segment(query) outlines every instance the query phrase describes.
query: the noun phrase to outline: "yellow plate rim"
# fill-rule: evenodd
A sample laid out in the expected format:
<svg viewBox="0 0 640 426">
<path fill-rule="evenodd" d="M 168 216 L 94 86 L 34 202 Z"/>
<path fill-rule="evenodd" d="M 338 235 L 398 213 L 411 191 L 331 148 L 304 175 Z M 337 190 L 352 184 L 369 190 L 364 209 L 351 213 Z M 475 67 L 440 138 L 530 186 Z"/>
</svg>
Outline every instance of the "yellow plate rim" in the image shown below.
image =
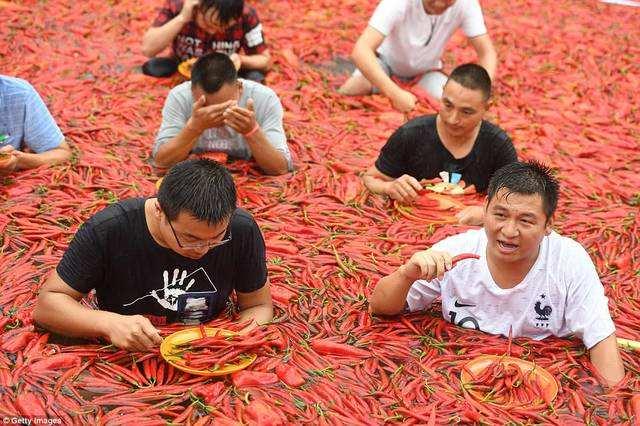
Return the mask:
<svg viewBox="0 0 640 426">
<path fill-rule="evenodd" d="M 469 382 L 471 378 L 467 370 L 474 372 L 487 366 L 498 359 L 507 364 L 516 364 L 525 372 L 531 371 L 535 368 L 534 374 L 540 378 L 543 384 L 547 383 L 549 387 L 545 388 L 545 391 L 550 391 L 551 396 L 550 401 L 555 399 L 559 390 L 558 384 L 554 376 L 541 366 L 532 362 L 509 356 L 485 355 L 481 355 L 467 362 L 462 369 L 460 373 L 460 380 L 463 385 Z M 477 400 L 483 399 L 483 394 L 478 391 L 471 390 L 466 390 Z"/>
<path fill-rule="evenodd" d="M 181 344 L 201 338 L 201 331 L 200 327 L 193 327 L 175 332 L 163 339 L 160 348 L 160 352 L 163 359 L 175 368 L 191 374 L 210 377 L 227 375 L 245 369 L 257 359 L 257 354 L 251 354 L 243 361 L 238 364 L 226 364 L 226 366 L 215 371 L 206 370 L 202 370 L 186 367 L 175 362 L 178 357 L 169 355 L 175 344 Z M 204 327 L 206 336 L 213 336 L 219 333 L 226 336 L 238 335 L 236 333 L 229 330 L 213 327 Z"/>
<path fill-rule="evenodd" d="M 197 58 L 191 58 L 181 62 L 178 66 L 178 72 L 183 76 L 188 79 L 192 78 L 191 77 L 191 68 L 195 62 L 196 62 Z"/>
</svg>

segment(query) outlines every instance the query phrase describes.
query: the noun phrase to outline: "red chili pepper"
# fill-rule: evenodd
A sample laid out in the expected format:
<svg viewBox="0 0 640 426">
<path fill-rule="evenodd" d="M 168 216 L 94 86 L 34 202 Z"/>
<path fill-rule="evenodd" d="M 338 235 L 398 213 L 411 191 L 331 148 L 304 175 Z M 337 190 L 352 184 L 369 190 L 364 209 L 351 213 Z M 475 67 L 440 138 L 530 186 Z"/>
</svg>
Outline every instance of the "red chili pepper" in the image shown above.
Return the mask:
<svg viewBox="0 0 640 426">
<path fill-rule="evenodd" d="M 45 407 L 42 399 L 38 397 L 35 393 L 28 391 L 23 391 L 18 394 L 15 400 L 16 406 L 21 414 L 26 417 L 43 417 L 47 416 Z"/>
<path fill-rule="evenodd" d="M 453 257 L 452 260 L 452 266 L 454 266 L 460 261 L 468 259 L 479 259 L 480 257 L 479 255 L 471 253 L 463 253 L 465 254 L 460 254 Z"/>
<path fill-rule="evenodd" d="M 238 387 L 253 386 L 269 385 L 274 384 L 279 382 L 279 378 L 276 374 L 254 371 L 245 371 L 247 370 L 238 372 L 232 374 L 231 377 L 233 384 Z"/>
<path fill-rule="evenodd" d="M 52 370 L 66 370 L 71 368 L 78 367 L 81 363 L 81 358 L 72 354 L 57 354 L 48 358 L 35 362 L 29 366 L 29 369 L 34 372 L 46 372 Z"/>
<path fill-rule="evenodd" d="M 293 365 L 291 363 L 287 364 L 281 363 L 276 366 L 275 371 L 280 380 L 290 387 L 297 387 L 301 386 L 306 383 L 305 379 L 298 369 Z"/>
<path fill-rule="evenodd" d="M 347 344 L 338 343 L 328 339 L 319 339 L 315 340 L 312 340 L 310 345 L 313 350 L 320 354 L 327 355 L 332 355 L 361 358 L 365 358 L 372 355 L 370 352 Z"/>
</svg>

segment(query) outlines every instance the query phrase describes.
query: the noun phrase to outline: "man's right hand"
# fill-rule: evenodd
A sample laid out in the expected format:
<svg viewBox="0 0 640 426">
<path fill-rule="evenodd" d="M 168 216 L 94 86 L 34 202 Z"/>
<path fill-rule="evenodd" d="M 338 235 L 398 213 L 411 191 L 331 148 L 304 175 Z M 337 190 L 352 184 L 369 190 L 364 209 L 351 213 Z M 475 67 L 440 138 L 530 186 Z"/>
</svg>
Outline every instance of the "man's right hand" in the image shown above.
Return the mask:
<svg viewBox="0 0 640 426">
<path fill-rule="evenodd" d="M 408 112 L 414 109 L 416 105 L 417 100 L 416 96 L 409 92 L 405 90 L 399 88 L 389 97 L 392 103 L 393 108 L 394 108 L 400 112 Z"/>
<path fill-rule="evenodd" d="M 18 158 L 16 155 L 16 150 L 11 146 L 5 146 L 0 149 L 0 153 L 2 154 L 0 157 L 0 175 L 7 174 L 13 172 L 17 168 L 18 162 Z"/>
<path fill-rule="evenodd" d="M 224 125 L 224 112 L 230 107 L 237 103 L 234 101 L 229 101 L 219 104 L 205 106 L 206 100 L 204 96 L 202 96 L 194 102 L 191 116 L 187 123 L 187 126 L 200 134 L 206 129 L 218 127 Z"/>
<path fill-rule="evenodd" d="M 162 342 L 162 338 L 157 330 L 146 317 L 139 315 L 117 315 L 109 319 L 106 336 L 111 342 L 116 347 L 131 351 L 139 351 L 144 352 L 152 350 L 157 347 Z"/>
<path fill-rule="evenodd" d="M 409 280 L 414 281 L 420 279 L 430 281 L 436 278 L 442 278 L 445 272 L 452 268 L 452 257 L 449 253 L 431 250 L 416 252 L 405 264 L 400 267 L 399 272 Z"/>
<path fill-rule="evenodd" d="M 194 10 L 199 4 L 199 0 L 184 0 L 183 6 L 181 10 L 180 14 L 183 19 L 185 23 L 190 22 L 194 17 Z"/>
<path fill-rule="evenodd" d="M 384 193 L 395 200 L 405 204 L 410 204 L 417 198 L 418 192 L 423 189 L 421 184 L 412 176 L 406 174 L 388 183 Z"/>
</svg>

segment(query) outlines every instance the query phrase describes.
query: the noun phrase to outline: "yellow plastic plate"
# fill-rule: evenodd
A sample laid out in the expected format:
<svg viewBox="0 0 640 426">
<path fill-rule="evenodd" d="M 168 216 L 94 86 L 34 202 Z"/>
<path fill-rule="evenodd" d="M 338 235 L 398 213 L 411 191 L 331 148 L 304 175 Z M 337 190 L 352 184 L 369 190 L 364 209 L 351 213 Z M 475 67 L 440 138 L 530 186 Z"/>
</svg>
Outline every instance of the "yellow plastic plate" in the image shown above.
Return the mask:
<svg viewBox="0 0 640 426">
<path fill-rule="evenodd" d="M 499 361 L 507 365 L 516 365 L 524 372 L 534 371 L 533 375 L 536 379 L 545 393 L 550 402 L 557 396 L 558 390 L 558 384 L 554 377 L 546 370 L 540 366 L 525 360 L 508 356 L 483 355 L 473 359 L 467 363 L 461 372 L 460 378 L 463 385 L 474 381 L 470 373 L 478 377 L 483 370 L 487 368 L 495 361 Z M 480 391 L 468 390 L 469 394 L 479 401 L 483 400 L 485 394 Z"/>
<path fill-rule="evenodd" d="M 174 351 L 174 346 L 202 338 L 200 327 L 195 327 L 182 330 L 165 337 L 160 347 L 160 352 L 163 358 L 172 366 L 180 370 L 194 375 L 207 376 L 220 376 L 230 374 L 245 369 L 257 359 L 257 354 L 250 354 L 238 364 L 225 364 L 225 366 L 216 370 L 202 370 L 186 367 L 178 362 L 182 359 L 178 356 L 170 354 Z M 223 329 L 211 327 L 205 327 L 205 332 L 207 336 L 213 336 L 217 335 L 228 336 L 236 335 L 238 333 Z"/>
<path fill-rule="evenodd" d="M 191 70 L 193 66 L 194 63 L 196 62 L 197 58 L 191 58 L 187 60 L 182 62 L 178 65 L 178 72 L 186 78 L 189 79 L 191 78 Z"/>
</svg>

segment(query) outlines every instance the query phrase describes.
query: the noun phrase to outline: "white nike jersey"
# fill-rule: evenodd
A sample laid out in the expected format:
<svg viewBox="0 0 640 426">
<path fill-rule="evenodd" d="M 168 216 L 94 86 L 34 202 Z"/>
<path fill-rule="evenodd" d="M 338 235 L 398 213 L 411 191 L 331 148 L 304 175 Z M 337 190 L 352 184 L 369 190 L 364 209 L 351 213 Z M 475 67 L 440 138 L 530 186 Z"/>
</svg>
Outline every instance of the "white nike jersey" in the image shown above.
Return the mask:
<svg viewBox="0 0 640 426">
<path fill-rule="evenodd" d="M 414 282 L 407 296 L 407 304 L 410 311 L 425 310 L 439 296 L 441 296 L 443 317 L 448 321 L 462 327 L 478 329 L 488 333 L 508 336 L 511 325 L 514 337 L 523 336 L 539 340 L 552 335 L 563 337 L 573 334 L 582 339 L 586 347 L 590 348 L 614 332 L 615 328 L 610 316 L 607 298 L 594 266 L 586 251 L 579 243 L 553 232 L 542 241 L 538 259 L 521 283 L 510 289 L 501 289 L 493 279 L 486 260 L 487 237 L 484 229 L 470 231 L 447 238 L 434 245 L 432 249 L 447 252 L 454 256 L 463 253 L 474 253 L 480 256 L 479 260 L 470 259 L 459 262 L 452 270 L 445 273 L 444 278 L 430 281 L 420 280 Z"/>
</svg>

